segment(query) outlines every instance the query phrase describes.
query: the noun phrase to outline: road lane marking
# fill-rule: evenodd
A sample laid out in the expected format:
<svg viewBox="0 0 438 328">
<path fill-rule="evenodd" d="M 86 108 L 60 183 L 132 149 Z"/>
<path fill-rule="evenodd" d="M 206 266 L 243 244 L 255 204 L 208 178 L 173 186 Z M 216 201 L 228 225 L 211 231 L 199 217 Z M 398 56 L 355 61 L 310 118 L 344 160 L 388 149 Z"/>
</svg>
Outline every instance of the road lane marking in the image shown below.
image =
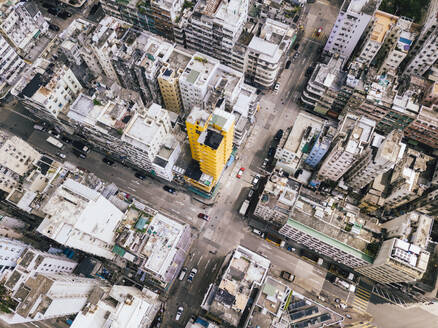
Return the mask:
<svg viewBox="0 0 438 328">
<path fill-rule="evenodd" d="M 198 267 L 200 263 L 203 257 L 204 256 L 201 256 L 198 261 L 197 264 Z"/>
<path fill-rule="evenodd" d="M 209 259 L 204 267 L 205 267 L 206 270 L 210 261 L 210 259 Z"/>
</svg>

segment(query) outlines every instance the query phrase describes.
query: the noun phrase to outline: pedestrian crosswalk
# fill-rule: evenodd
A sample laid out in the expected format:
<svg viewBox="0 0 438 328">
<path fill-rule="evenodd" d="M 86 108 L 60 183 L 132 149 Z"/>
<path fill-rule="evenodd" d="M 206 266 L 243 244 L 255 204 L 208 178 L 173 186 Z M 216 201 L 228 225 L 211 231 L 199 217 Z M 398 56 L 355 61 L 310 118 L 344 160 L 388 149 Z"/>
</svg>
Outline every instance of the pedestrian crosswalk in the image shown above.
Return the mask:
<svg viewBox="0 0 438 328">
<path fill-rule="evenodd" d="M 371 297 L 372 290 L 364 286 L 359 284 L 356 289 L 355 293 L 355 297 L 352 305 L 353 309 L 359 312 L 365 313 L 367 310 L 368 305 L 370 297 Z"/>
<path fill-rule="evenodd" d="M 319 33 L 318 35 L 317 31 L 314 31 L 311 36 L 311 38 L 315 40 L 319 40 L 323 41 L 327 39 L 327 36 L 323 33 Z"/>
</svg>

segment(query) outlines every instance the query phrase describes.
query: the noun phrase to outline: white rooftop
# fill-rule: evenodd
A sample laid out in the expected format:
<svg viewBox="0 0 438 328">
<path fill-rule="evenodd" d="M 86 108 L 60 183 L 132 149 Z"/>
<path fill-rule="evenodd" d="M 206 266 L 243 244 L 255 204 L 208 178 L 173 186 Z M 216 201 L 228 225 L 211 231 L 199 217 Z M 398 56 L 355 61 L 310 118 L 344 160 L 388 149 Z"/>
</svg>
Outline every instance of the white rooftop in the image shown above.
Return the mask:
<svg viewBox="0 0 438 328">
<path fill-rule="evenodd" d="M 147 243 L 143 249 L 143 253 L 149 258 L 145 264 L 145 268 L 161 276 L 164 276 L 169 267 L 172 263 L 177 250 L 177 245 L 182 235 L 185 228 L 185 225 L 175 221 L 159 213 L 157 213 L 152 219 L 149 225 L 146 233 L 150 235 Z"/>
</svg>

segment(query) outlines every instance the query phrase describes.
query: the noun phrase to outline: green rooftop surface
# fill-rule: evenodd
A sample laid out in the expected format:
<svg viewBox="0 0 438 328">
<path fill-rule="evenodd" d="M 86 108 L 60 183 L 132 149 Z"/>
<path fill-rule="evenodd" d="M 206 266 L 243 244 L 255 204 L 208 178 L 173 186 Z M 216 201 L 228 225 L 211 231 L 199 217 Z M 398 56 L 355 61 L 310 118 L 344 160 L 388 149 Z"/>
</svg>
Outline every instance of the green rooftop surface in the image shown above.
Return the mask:
<svg viewBox="0 0 438 328">
<path fill-rule="evenodd" d="M 326 235 L 295 220 L 289 218 L 287 224 L 292 227 L 302 231 L 322 241 L 343 251 L 356 257 L 364 260 L 370 263 L 373 263 L 374 259 L 368 255 L 348 245 Z"/>
<path fill-rule="evenodd" d="M 192 70 L 188 75 L 186 79 L 189 83 L 193 84 L 195 83 L 197 79 L 200 74 L 201 73 L 195 70 Z"/>
</svg>

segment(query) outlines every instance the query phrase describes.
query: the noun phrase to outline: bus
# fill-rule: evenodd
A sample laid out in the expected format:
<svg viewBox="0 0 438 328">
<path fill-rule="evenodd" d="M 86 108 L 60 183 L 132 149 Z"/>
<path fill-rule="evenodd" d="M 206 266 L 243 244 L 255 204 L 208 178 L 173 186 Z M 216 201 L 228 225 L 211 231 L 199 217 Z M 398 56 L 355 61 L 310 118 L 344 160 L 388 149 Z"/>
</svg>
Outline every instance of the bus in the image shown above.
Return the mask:
<svg viewBox="0 0 438 328">
<path fill-rule="evenodd" d="M 48 137 L 46 141 L 59 149 L 63 149 L 64 147 L 63 143 L 53 137 L 49 136 L 51 137 Z"/>
</svg>

